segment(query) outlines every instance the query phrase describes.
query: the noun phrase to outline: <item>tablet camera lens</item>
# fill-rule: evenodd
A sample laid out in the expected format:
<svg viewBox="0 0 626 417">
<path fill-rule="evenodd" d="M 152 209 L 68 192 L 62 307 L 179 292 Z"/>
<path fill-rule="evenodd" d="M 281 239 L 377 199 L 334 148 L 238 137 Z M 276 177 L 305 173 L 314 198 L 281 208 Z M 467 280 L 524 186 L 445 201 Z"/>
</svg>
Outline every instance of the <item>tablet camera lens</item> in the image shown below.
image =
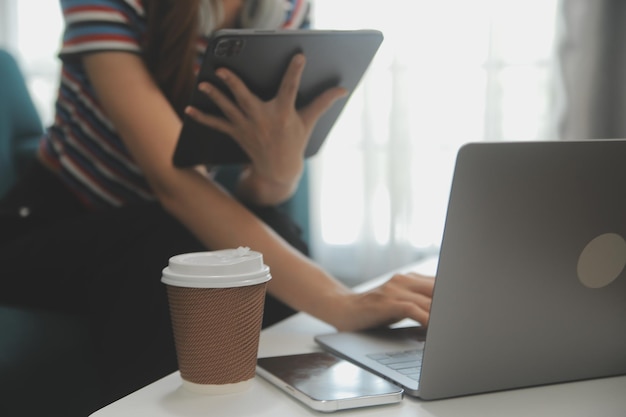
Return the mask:
<svg viewBox="0 0 626 417">
<path fill-rule="evenodd" d="M 219 40 L 214 50 L 215 55 L 218 57 L 230 57 L 238 55 L 242 49 L 244 45 L 244 40 L 239 39 L 228 38 L 230 39 L 223 39 Z"/>
</svg>

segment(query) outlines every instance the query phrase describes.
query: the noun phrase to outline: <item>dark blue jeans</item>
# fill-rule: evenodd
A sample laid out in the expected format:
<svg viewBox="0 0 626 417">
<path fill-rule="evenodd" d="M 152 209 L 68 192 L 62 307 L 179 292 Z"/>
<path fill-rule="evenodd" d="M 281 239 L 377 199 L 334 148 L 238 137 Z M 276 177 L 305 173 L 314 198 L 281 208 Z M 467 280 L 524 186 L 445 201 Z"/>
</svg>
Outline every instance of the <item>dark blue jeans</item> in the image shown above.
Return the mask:
<svg viewBox="0 0 626 417">
<path fill-rule="evenodd" d="M 65 312 L 85 317 L 90 324 L 95 358 L 105 391 L 103 403 L 115 400 L 176 370 L 177 366 L 165 287 L 160 281 L 162 271 L 171 256 L 181 253 L 208 250 L 156 202 L 88 213 L 50 172 L 38 166 L 0 202 L 0 304 Z M 249 208 L 300 251 L 307 253 L 306 244 L 300 240 L 297 226 L 279 209 L 273 207 Z M 267 326 L 291 315 L 294 311 L 269 295 L 266 300 L 263 325 Z"/>
</svg>

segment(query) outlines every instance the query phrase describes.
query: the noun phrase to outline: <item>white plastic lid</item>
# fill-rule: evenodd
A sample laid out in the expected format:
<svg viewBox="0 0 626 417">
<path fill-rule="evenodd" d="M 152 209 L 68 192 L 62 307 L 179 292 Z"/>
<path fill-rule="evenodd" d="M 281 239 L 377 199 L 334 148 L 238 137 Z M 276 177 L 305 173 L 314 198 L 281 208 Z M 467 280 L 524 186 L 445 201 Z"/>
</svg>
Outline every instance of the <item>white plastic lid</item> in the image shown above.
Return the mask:
<svg viewBox="0 0 626 417">
<path fill-rule="evenodd" d="M 254 285 L 269 281 L 271 277 L 268 266 L 263 263 L 262 254 L 245 247 L 234 249 L 191 253 L 178 255 L 170 258 L 168 266 L 162 272 L 162 282 L 169 285 L 182 287 L 199 288 L 227 288 Z"/>
</svg>

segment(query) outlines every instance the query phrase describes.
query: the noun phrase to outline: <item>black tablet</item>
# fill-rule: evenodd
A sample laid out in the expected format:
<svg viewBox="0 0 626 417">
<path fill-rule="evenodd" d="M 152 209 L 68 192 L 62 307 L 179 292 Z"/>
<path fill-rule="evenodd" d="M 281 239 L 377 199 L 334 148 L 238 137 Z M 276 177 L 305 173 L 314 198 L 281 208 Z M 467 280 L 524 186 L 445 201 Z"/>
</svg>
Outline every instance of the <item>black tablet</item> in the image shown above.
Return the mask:
<svg viewBox="0 0 626 417">
<path fill-rule="evenodd" d="M 304 53 L 307 60 L 296 102 L 297 107 L 304 106 L 326 89 L 335 86 L 342 86 L 348 90 L 348 95 L 337 101 L 318 121 L 305 151 L 305 156 L 309 157 L 317 153 L 345 105 L 376 53 L 383 39 L 382 33 L 376 30 L 353 30 L 345 31 L 323 30 L 285 30 L 269 31 L 228 29 L 216 32 L 210 40 L 196 82 L 208 81 L 230 95 L 224 85 L 215 75 L 215 70 L 222 67 L 232 70 L 245 82 L 249 89 L 262 99 L 269 100 L 275 96 L 290 60 L 298 52 Z M 201 124 L 186 115 L 174 155 L 174 165 L 182 167 L 204 164 L 235 164 L 249 162 L 249 157 L 229 136 Z M 204 112 L 221 115 L 220 111 L 207 96 L 195 89 L 190 103 Z"/>
</svg>

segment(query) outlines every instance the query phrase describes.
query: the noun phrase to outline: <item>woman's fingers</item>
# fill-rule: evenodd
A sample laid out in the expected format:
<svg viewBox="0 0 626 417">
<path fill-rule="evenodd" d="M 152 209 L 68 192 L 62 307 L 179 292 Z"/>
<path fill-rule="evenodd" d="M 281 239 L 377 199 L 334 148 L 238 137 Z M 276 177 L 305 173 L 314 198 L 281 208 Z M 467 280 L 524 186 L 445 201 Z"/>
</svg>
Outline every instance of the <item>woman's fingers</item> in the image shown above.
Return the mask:
<svg viewBox="0 0 626 417">
<path fill-rule="evenodd" d="M 226 119 L 207 114 L 196 108 L 197 107 L 189 106 L 185 109 L 185 113 L 194 120 L 202 124 L 224 133 L 228 135 L 232 136 L 234 130 L 232 124 Z"/>
<path fill-rule="evenodd" d="M 241 79 L 229 70 L 225 68 L 221 68 L 216 71 L 216 75 L 222 80 L 232 95 L 234 101 L 217 88 L 206 82 L 200 84 L 199 89 L 211 99 L 221 110 L 227 119 L 235 125 L 240 126 L 246 121 L 255 120 L 264 120 L 268 117 L 264 113 L 263 103 L 257 96 L 252 93 Z M 295 110 L 295 105 L 305 64 L 305 56 L 297 53 L 292 59 L 283 77 L 277 94 L 273 100 L 274 104 L 271 108 L 275 116 L 285 115 Z M 320 117 L 332 106 L 334 102 L 348 94 L 344 87 L 334 87 L 323 92 L 299 112 L 302 122 L 307 130 L 311 129 Z M 201 122 L 215 126 L 216 122 L 208 117 L 200 117 L 197 111 L 187 112 Z M 221 126 L 220 130 L 224 130 L 225 124 L 217 124 Z"/>
<path fill-rule="evenodd" d="M 348 92 L 344 87 L 335 87 L 327 90 L 318 96 L 310 103 L 299 111 L 300 114 L 304 123 L 308 126 L 314 125 L 321 116 L 338 100 L 346 96 Z"/>
<path fill-rule="evenodd" d="M 239 77 L 229 70 L 225 68 L 219 68 L 215 74 L 227 87 L 235 99 L 235 103 L 229 102 L 232 106 L 236 103 L 236 105 L 245 116 L 252 116 L 255 114 L 261 103 L 260 99 L 248 89 L 246 85 Z M 220 103 L 215 103 L 221 106 Z"/>
<path fill-rule="evenodd" d="M 432 298 L 434 287 L 434 277 L 420 274 L 413 272 L 409 272 L 407 273 L 394 275 L 391 279 L 392 281 L 395 280 L 402 281 L 404 285 L 412 291 L 425 295 Z"/>
<path fill-rule="evenodd" d="M 397 274 L 380 286 L 366 292 L 355 294 L 351 303 L 358 313 L 350 315 L 354 319 L 340 324 L 338 328 L 346 330 L 356 330 L 391 324 L 406 318 L 412 319 L 426 326 L 429 320 L 434 282 L 435 278 L 413 273 Z"/>
<path fill-rule="evenodd" d="M 305 65 L 305 56 L 299 53 L 292 58 L 285 73 L 282 78 L 280 86 L 276 96 L 277 106 L 284 108 L 295 108 L 295 105 L 298 92 L 300 86 L 301 78 Z"/>
<path fill-rule="evenodd" d="M 431 306 L 433 289 L 434 279 L 414 274 L 396 274 L 380 288 L 385 294 L 388 299 L 393 300 L 397 303 L 397 308 L 406 309 L 408 318 L 409 317 L 417 320 L 416 314 L 421 322 L 428 318 L 428 314 Z"/>
</svg>

